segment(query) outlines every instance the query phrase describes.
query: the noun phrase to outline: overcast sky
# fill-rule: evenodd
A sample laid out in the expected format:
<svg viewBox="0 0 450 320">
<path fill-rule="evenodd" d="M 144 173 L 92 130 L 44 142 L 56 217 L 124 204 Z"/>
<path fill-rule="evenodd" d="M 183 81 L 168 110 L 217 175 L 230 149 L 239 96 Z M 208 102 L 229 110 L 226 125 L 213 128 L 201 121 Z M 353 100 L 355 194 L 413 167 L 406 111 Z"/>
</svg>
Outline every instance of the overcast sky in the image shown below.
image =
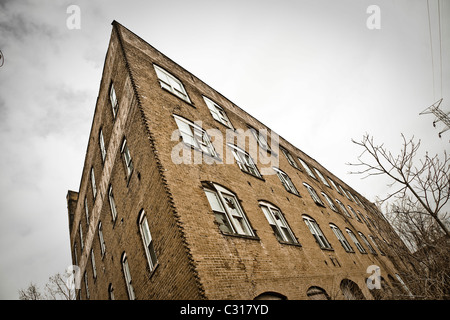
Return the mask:
<svg viewBox="0 0 450 320">
<path fill-rule="evenodd" d="M 0 0 L 0 47 L 5 59 L 0 71 L 0 227 L 0 299 L 18 299 L 18 290 L 33 282 L 42 288 L 50 276 L 65 270 L 71 263 L 66 198 L 68 189 L 78 191 L 87 144 L 113 19 L 122 24 L 316 160 L 371 201 L 387 192 L 385 181 L 348 174 L 351 169 L 346 163 L 355 162 L 360 151 L 351 141 L 369 133 L 395 152 L 401 147 L 401 133 L 421 139 L 423 152 L 428 151 L 433 155 L 450 149 L 450 130 L 438 138 L 442 125 L 432 126 L 433 116 L 418 114 L 442 97 L 442 109 L 450 112 L 450 2 L 441 0 L 441 47 L 439 41 L 437 0 L 430 0 L 431 42 L 426 0 L 312 1 L 293 0 L 147 1 L 88 1 Z M 80 29 L 69 29 L 67 7 L 73 3 L 80 7 Z M 371 4 L 380 7 L 380 29 L 369 29 L 366 23 L 372 14 L 365 11 Z M 432 64 L 431 43 L 434 55 Z"/>
</svg>

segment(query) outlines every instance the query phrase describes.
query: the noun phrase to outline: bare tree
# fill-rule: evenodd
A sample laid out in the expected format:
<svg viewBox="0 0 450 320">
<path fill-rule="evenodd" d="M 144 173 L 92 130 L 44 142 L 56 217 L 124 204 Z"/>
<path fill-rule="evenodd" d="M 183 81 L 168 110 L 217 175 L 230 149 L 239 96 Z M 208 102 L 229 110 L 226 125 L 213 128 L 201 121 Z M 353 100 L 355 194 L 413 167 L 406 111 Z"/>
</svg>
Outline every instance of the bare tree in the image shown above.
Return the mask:
<svg viewBox="0 0 450 320">
<path fill-rule="evenodd" d="M 32 283 L 31 282 L 27 289 L 20 289 L 19 292 L 19 299 L 22 300 L 42 300 L 43 298 L 42 294 L 39 291 L 39 289 L 36 284 Z"/>
<path fill-rule="evenodd" d="M 40 292 L 38 288 L 35 284 L 31 283 L 27 289 L 19 289 L 19 299 L 22 300 L 75 300 L 75 290 L 71 288 L 69 284 L 68 277 L 69 277 L 67 273 L 63 275 L 58 273 L 53 276 L 49 277 L 49 280 L 45 286 L 44 292 Z"/>
<path fill-rule="evenodd" d="M 404 271 L 399 276 L 408 283 L 416 298 L 425 299 L 450 299 L 450 243 L 449 226 L 450 174 L 450 159 L 445 151 L 441 157 L 437 155 L 430 157 L 427 152 L 422 160 L 417 160 L 417 152 L 420 146 L 420 141 L 416 143 L 412 137 L 409 141 L 402 135 L 403 145 L 399 154 L 395 156 L 382 145 L 376 145 L 372 137 L 364 135 L 362 140 L 354 143 L 362 147 L 363 151 L 358 158 L 358 162 L 350 165 L 360 169 L 352 173 L 363 174 L 365 178 L 372 176 L 383 176 L 390 179 L 388 186 L 395 190 L 377 202 L 379 206 L 384 205 L 387 219 L 390 223 L 390 227 L 381 220 L 377 222 L 377 228 L 380 234 L 389 235 L 389 230 L 392 226 L 405 245 L 399 245 L 398 239 L 387 236 L 383 238 L 384 245 L 388 248 L 387 252 L 393 260 L 398 261 Z M 397 282 L 396 297 L 412 295 Z"/>
<path fill-rule="evenodd" d="M 398 211 L 406 208 L 407 214 L 412 210 L 422 215 L 429 215 L 439 226 L 445 234 L 448 239 L 450 235 L 448 224 L 449 212 L 445 212 L 446 206 L 449 202 L 450 198 L 450 159 L 444 150 L 442 159 L 437 155 L 430 157 L 427 152 L 424 159 L 417 161 L 415 158 L 420 145 L 420 140 L 417 144 L 412 137 L 408 142 L 402 134 L 403 144 L 400 154 L 395 156 L 382 145 L 375 145 L 373 138 L 366 134 L 360 142 L 352 140 L 352 142 L 362 147 L 363 151 L 358 158 L 358 162 L 351 165 L 362 169 L 351 173 L 364 174 L 364 177 L 382 175 L 389 177 L 392 182 L 389 186 L 392 187 L 397 185 L 398 189 L 388 195 L 383 201 L 393 198 L 399 201 L 396 207 Z"/>
</svg>

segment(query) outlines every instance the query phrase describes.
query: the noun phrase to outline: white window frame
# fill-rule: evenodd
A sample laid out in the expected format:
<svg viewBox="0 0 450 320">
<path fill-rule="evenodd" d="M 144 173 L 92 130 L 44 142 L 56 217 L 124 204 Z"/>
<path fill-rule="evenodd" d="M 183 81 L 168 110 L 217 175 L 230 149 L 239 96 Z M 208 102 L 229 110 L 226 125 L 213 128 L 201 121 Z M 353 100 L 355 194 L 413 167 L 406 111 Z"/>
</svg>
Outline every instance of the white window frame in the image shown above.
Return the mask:
<svg viewBox="0 0 450 320">
<path fill-rule="evenodd" d="M 99 220 L 98 228 L 98 232 L 100 247 L 102 257 L 103 257 L 106 251 L 106 247 L 103 234 L 102 226 L 102 222 L 100 221 Z"/>
<path fill-rule="evenodd" d="M 285 172 L 280 169 L 276 167 L 273 167 L 273 169 L 277 174 L 282 184 L 288 192 L 298 195 L 300 194 L 292 182 L 290 178 Z"/>
<path fill-rule="evenodd" d="M 106 150 L 104 138 L 102 128 L 99 131 L 99 141 L 100 149 L 102 157 L 102 162 L 104 162 L 106 158 Z"/>
<path fill-rule="evenodd" d="M 132 283 L 132 279 L 130 270 L 127 256 L 125 252 L 124 252 L 122 256 L 121 262 L 127 289 L 129 300 L 135 300 L 135 294 L 134 289 Z"/>
<path fill-rule="evenodd" d="M 400 276 L 399 274 L 395 273 L 395 275 L 397 279 L 401 284 L 407 293 L 410 297 L 413 297 L 413 294 L 412 293 L 407 286 Z"/>
<path fill-rule="evenodd" d="M 90 175 L 91 181 L 92 190 L 93 194 L 93 197 L 95 200 L 97 193 L 95 178 L 94 167 L 91 167 Z"/>
<path fill-rule="evenodd" d="M 217 154 L 207 132 L 198 125 L 182 117 L 175 115 L 173 115 L 174 118 L 179 130 L 179 132 L 183 140 L 183 142 L 208 155 L 215 157 L 217 156 Z"/>
<path fill-rule="evenodd" d="M 327 177 L 328 179 L 331 183 L 335 189 L 339 194 L 343 194 L 342 193 L 339 189 L 335 181 L 328 176 Z"/>
<path fill-rule="evenodd" d="M 376 255 L 377 253 L 370 243 L 369 242 L 368 240 L 362 232 L 358 231 L 358 233 L 360 237 L 366 245 L 371 253 Z"/>
<path fill-rule="evenodd" d="M 347 217 L 352 218 L 350 214 L 346 208 L 345 207 L 345 206 L 340 200 L 336 199 L 335 198 L 336 204 L 337 202 L 341 210 Z"/>
<path fill-rule="evenodd" d="M 219 225 L 219 229 L 223 232 L 229 234 L 234 234 L 254 237 L 255 234 L 235 194 L 232 192 L 216 184 L 212 184 L 213 187 L 204 187 L 205 194 L 212 209 Z"/>
<path fill-rule="evenodd" d="M 331 188 L 330 184 L 328 182 L 322 174 L 317 168 L 313 167 L 313 169 L 316 174 L 325 186 L 329 187 L 330 188 Z"/>
<path fill-rule="evenodd" d="M 108 196 L 111 212 L 112 216 L 112 220 L 113 222 L 116 221 L 117 217 L 117 210 L 116 206 L 112 189 L 112 185 L 110 185 L 108 191 Z"/>
<path fill-rule="evenodd" d="M 109 94 L 111 104 L 112 108 L 113 118 L 116 118 L 119 104 L 118 101 L 114 86 L 114 83 L 111 83 Z"/>
<path fill-rule="evenodd" d="M 317 204 L 321 206 L 325 207 L 324 203 L 323 202 L 320 198 L 315 189 L 306 183 L 303 183 L 303 184 L 306 188 L 311 197 L 314 201 Z"/>
<path fill-rule="evenodd" d="M 298 244 L 298 242 L 296 238 L 288 224 L 281 210 L 274 206 L 269 203 L 261 201 L 259 203 L 262 210 L 276 237 L 279 242 L 291 243 Z"/>
<path fill-rule="evenodd" d="M 294 158 L 288 150 L 282 147 L 280 147 L 280 148 L 285 156 L 287 160 L 290 165 L 297 169 L 300 169 L 298 165 L 295 161 Z"/>
<path fill-rule="evenodd" d="M 191 102 L 185 89 L 184 86 L 180 80 L 164 69 L 155 64 L 154 65 L 155 71 L 159 80 L 161 87 L 165 89 L 174 94 L 186 102 L 191 103 Z"/>
<path fill-rule="evenodd" d="M 332 249 L 331 245 L 321 230 L 320 227 L 314 219 L 308 216 L 304 215 L 303 214 L 303 219 L 305 223 L 314 237 L 320 248 L 325 249 Z"/>
<path fill-rule="evenodd" d="M 124 138 L 122 143 L 121 152 L 126 169 L 127 174 L 127 178 L 129 178 L 131 175 L 134 169 L 131 155 L 130 151 L 128 147 L 127 140 L 128 139 Z"/>
<path fill-rule="evenodd" d="M 93 274 L 93 278 L 96 279 L 97 277 L 97 272 L 96 268 L 94 252 L 93 248 L 91 248 L 91 262 Z"/>
<path fill-rule="evenodd" d="M 149 227 L 147 218 L 144 210 L 142 209 L 139 216 L 139 228 L 141 235 L 141 237 L 146 255 L 149 267 L 151 272 L 153 271 L 157 264 L 156 252 L 155 252 L 153 240 L 151 234 Z"/>
<path fill-rule="evenodd" d="M 262 177 L 257 167 L 252 158 L 247 152 L 240 148 L 232 144 L 228 143 L 227 142 L 227 146 L 229 146 L 232 150 L 232 152 L 238 165 L 241 170 L 252 175 L 260 178 Z"/>
<path fill-rule="evenodd" d="M 362 223 L 362 221 L 353 208 L 349 205 L 346 206 L 350 209 L 351 212 L 355 217 L 358 222 Z"/>
<path fill-rule="evenodd" d="M 81 248 L 83 251 L 84 247 L 84 241 L 83 236 L 82 225 L 80 221 L 79 226 L 79 230 L 80 242 Z"/>
<path fill-rule="evenodd" d="M 109 300 L 115 300 L 114 293 L 114 289 L 112 283 L 110 283 L 108 287 L 108 292 Z"/>
<path fill-rule="evenodd" d="M 376 240 L 372 235 L 368 235 L 372 242 L 378 250 L 379 251 L 381 255 L 385 255 L 385 253 L 381 250 L 379 245 L 378 244 Z"/>
<path fill-rule="evenodd" d="M 343 234 L 339 227 L 331 223 L 330 222 L 330 227 L 336 236 L 339 241 L 346 252 L 354 252 L 353 248 L 352 247 Z"/>
<path fill-rule="evenodd" d="M 298 159 L 303 167 L 304 167 L 305 170 L 309 176 L 317 180 L 317 177 L 316 177 L 311 169 L 307 163 L 299 157 L 298 158 Z"/>
<path fill-rule="evenodd" d="M 85 209 L 85 213 L 86 217 L 87 225 L 89 225 L 89 210 L 88 205 L 87 198 L 85 195 L 84 201 Z"/>
<path fill-rule="evenodd" d="M 331 198 L 324 192 L 321 192 L 321 193 L 326 200 L 330 208 L 335 212 L 339 212 L 338 209 Z"/>
<path fill-rule="evenodd" d="M 234 129 L 233 128 L 232 124 L 227 115 L 224 109 L 219 105 L 210 99 L 205 96 L 203 96 L 203 98 L 207 106 L 208 107 L 213 118 L 217 121 L 232 129 Z"/>
<path fill-rule="evenodd" d="M 350 237 L 351 238 L 355 245 L 362 254 L 367 254 L 367 252 L 358 240 L 355 234 L 348 228 L 346 228 L 347 235 L 348 233 Z"/>
<path fill-rule="evenodd" d="M 265 135 L 261 134 L 260 130 L 258 130 L 251 126 L 248 126 L 249 130 L 250 130 L 254 137 L 257 141 L 259 146 L 263 149 L 267 151 L 271 151 L 267 141 L 267 137 Z"/>
</svg>

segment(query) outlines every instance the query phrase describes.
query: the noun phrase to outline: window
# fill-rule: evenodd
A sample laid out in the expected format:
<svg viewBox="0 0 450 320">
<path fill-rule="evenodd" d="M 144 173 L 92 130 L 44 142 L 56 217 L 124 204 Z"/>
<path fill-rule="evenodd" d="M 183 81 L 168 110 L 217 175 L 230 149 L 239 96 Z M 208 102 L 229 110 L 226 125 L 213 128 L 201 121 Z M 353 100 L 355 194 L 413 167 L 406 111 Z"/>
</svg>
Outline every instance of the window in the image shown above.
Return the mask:
<svg viewBox="0 0 450 320">
<path fill-rule="evenodd" d="M 113 83 L 111 83 L 110 92 L 109 91 L 110 100 L 112 108 L 113 116 L 115 118 L 117 114 L 118 108 L 119 106 L 118 101 L 114 87 Z"/>
<path fill-rule="evenodd" d="M 372 242 L 378 250 L 379 251 L 381 255 L 385 255 L 383 251 L 380 248 L 380 247 L 377 242 L 377 238 L 376 240 L 373 236 L 369 235 L 369 239 L 370 238 Z"/>
<path fill-rule="evenodd" d="M 331 187 L 328 182 L 319 170 L 314 167 L 313 168 L 313 169 L 318 177 L 319 177 L 323 184 L 326 185 L 326 186 L 331 188 Z"/>
<path fill-rule="evenodd" d="M 96 186 L 95 178 L 94 169 L 95 168 L 91 167 L 91 181 L 93 196 L 95 200 L 95 198 L 97 193 Z"/>
<path fill-rule="evenodd" d="M 102 157 L 102 161 L 104 162 L 106 157 L 106 151 L 104 139 L 102 129 L 100 129 L 99 134 L 99 139 L 100 149 Z"/>
<path fill-rule="evenodd" d="M 81 249 L 85 248 L 84 247 L 83 233 L 82 228 L 81 221 L 79 224 L 79 233 L 80 239 Z"/>
<path fill-rule="evenodd" d="M 156 265 L 157 261 L 152 238 L 149 227 L 147 219 L 144 210 L 141 210 L 141 212 L 139 216 L 139 228 L 144 246 L 146 255 L 148 262 L 150 270 L 150 272 L 153 270 Z"/>
<path fill-rule="evenodd" d="M 103 235 L 102 224 L 100 220 L 98 227 L 98 233 L 100 245 L 100 248 L 102 257 L 103 257 L 106 251 L 106 248 L 104 239 Z"/>
<path fill-rule="evenodd" d="M 161 87 L 171 92 L 182 99 L 190 103 L 190 100 L 181 81 L 176 78 L 168 72 L 160 67 L 156 65 L 154 65 L 155 70 L 159 80 Z"/>
<path fill-rule="evenodd" d="M 129 149 L 127 144 L 127 140 L 124 138 L 122 145 L 121 151 L 124 161 L 126 167 L 127 175 L 128 179 L 130 177 L 133 171 L 133 165 Z"/>
<path fill-rule="evenodd" d="M 258 170 L 250 155 L 248 153 L 236 146 L 228 143 L 227 145 L 232 149 L 233 154 L 240 169 L 245 172 L 249 173 L 257 177 L 261 177 L 261 175 Z"/>
<path fill-rule="evenodd" d="M 307 189 L 311 197 L 317 205 L 324 206 L 324 204 L 314 189 L 309 185 L 305 183 L 302 184 L 307 188 Z"/>
<path fill-rule="evenodd" d="M 368 225 L 368 223 L 366 219 L 365 219 L 363 214 L 358 210 L 357 211 L 358 216 L 360 216 L 364 222 L 365 223 Z"/>
<path fill-rule="evenodd" d="M 329 181 L 330 181 L 333 186 L 340 195 L 341 193 L 341 192 L 337 186 L 337 184 L 328 176 L 327 176 Z"/>
<path fill-rule="evenodd" d="M 89 225 L 89 211 L 88 206 L 87 197 L 85 197 L 84 202 L 85 207 L 85 211 L 86 217 L 87 225 Z"/>
<path fill-rule="evenodd" d="M 413 297 L 413 294 L 412 293 L 406 285 L 404 281 L 402 279 L 399 274 L 395 273 L 395 275 L 396 277 L 403 287 L 404 291 L 411 297 Z"/>
<path fill-rule="evenodd" d="M 251 132 L 257 141 L 260 147 L 267 151 L 270 151 L 266 138 L 267 137 L 260 132 L 262 131 L 259 131 L 256 129 L 250 126 L 249 127 L 249 128 Z"/>
<path fill-rule="evenodd" d="M 235 195 L 230 191 L 218 185 L 210 183 L 204 189 L 206 195 L 210 205 L 214 213 L 216 221 L 219 225 L 219 228 L 222 232 L 230 234 L 236 234 L 250 236 L 255 236 L 255 235 Z"/>
<path fill-rule="evenodd" d="M 89 299 L 90 297 L 89 289 L 88 284 L 87 274 L 86 270 L 84 274 L 84 278 L 86 293 L 86 298 Z"/>
<path fill-rule="evenodd" d="M 373 254 L 377 254 L 376 252 L 367 239 L 363 233 L 359 232 L 358 233 L 359 235 L 363 241 L 369 249 L 369 251 Z"/>
<path fill-rule="evenodd" d="M 122 267 L 124 274 L 125 280 L 129 298 L 130 300 L 134 300 L 135 298 L 134 288 L 133 288 L 131 275 L 127 257 L 125 251 L 122 256 Z"/>
<path fill-rule="evenodd" d="M 340 189 L 342 194 L 344 194 L 347 198 L 348 199 L 351 201 L 352 201 L 349 196 L 344 189 L 339 183 L 338 185 L 339 189 Z"/>
<path fill-rule="evenodd" d="M 337 199 L 334 200 L 338 203 L 338 204 L 341 210 L 346 216 L 351 218 L 351 216 L 346 209 L 343 203 Z"/>
<path fill-rule="evenodd" d="M 282 148 L 281 149 L 283 153 L 287 159 L 290 165 L 297 169 L 300 169 L 298 165 L 295 161 L 293 157 L 286 149 Z"/>
<path fill-rule="evenodd" d="M 294 243 L 298 243 L 292 231 L 288 225 L 283 215 L 279 209 L 268 203 L 264 202 L 260 202 L 261 208 L 269 223 L 273 230 L 278 241 L 283 242 Z"/>
<path fill-rule="evenodd" d="M 297 195 L 299 195 L 299 193 L 293 184 L 291 180 L 287 174 L 278 168 L 274 167 L 273 168 L 273 169 L 277 174 L 281 182 L 287 191 Z"/>
<path fill-rule="evenodd" d="M 314 219 L 311 218 L 307 216 L 303 215 L 303 219 L 316 241 L 322 249 L 332 249 L 332 247 L 331 246 L 322 232 L 319 226 Z"/>
<path fill-rule="evenodd" d="M 357 221 L 362 223 L 361 219 L 359 217 L 353 208 L 349 205 L 347 206 L 352 213 L 355 217 L 357 220 Z"/>
<path fill-rule="evenodd" d="M 341 231 L 336 225 L 332 224 L 330 224 L 330 226 L 337 238 L 345 250 L 345 251 L 350 252 L 354 252 L 353 248 L 351 246 L 346 239 Z"/>
<path fill-rule="evenodd" d="M 316 177 L 310 168 L 305 161 L 304 161 L 300 158 L 298 158 L 298 159 L 302 165 L 305 169 L 308 175 L 315 179 L 317 179 Z"/>
<path fill-rule="evenodd" d="M 338 210 L 331 198 L 326 194 L 327 193 L 322 192 L 321 193 L 326 200 L 329 206 L 333 211 L 338 212 Z"/>
<path fill-rule="evenodd" d="M 97 275 L 95 260 L 93 247 L 91 250 L 91 261 L 93 273 L 93 278 L 96 279 Z"/>
<path fill-rule="evenodd" d="M 174 115 L 175 120 L 177 124 L 179 131 L 184 143 L 185 143 L 211 156 L 217 156 L 217 155 L 206 131 L 196 124 L 188 120 L 178 116 Z"/>
<path fill-rule="evenodd" d="M 112 220 L 115 221 L 117 217 L 117 211 L 115 203 L 112 189 L 112 185 L 109 186 L 108 194 L 109 202 L 112 216 Z"/>
<path fill-rule="evenodd" d="M 316 286 L 311 286 L 307 291 L 307 295 L 310 301 L 311 300 L 329 300 L 331 299 L 324 289 L 321 288 Z"/>
<path fill-rule="evenodd" d="M 210 112 L 214 119 L 221 123 L 230 128 L 234 128 L 233 127 L 225 112 L 223 108 L 208 98 L 204 96 L 203 95 L 204 100 L 210 111 Z"/>
<path fill-rule="evenodd" d="M 354 243 L 358 249 L 361 253 L 365 254 L 367 253 L 366 251 L 362 246 L 358 240 L 355 235 L 350 229 L 346 228 L 346 232 L 347 232 Z"/>
<path fill-rule="evenodd" d="M 114 293 L 114 289 L 111 283 L 110 283 L 108 287 L 108 292 L 109 300 L 115 300 Z"/>
</svg>

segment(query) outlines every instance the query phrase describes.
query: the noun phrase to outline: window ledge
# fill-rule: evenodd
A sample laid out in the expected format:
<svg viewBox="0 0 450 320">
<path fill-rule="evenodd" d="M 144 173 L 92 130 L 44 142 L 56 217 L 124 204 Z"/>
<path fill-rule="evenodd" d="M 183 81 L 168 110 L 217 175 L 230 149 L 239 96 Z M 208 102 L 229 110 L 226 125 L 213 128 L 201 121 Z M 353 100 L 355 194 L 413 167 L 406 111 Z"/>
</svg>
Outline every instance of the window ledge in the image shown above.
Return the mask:
<svg viewBox="0 0 450 320">
<path fill-rule="evenodd" d="M 229 236 L 233 237 L 246 239 L 260 241 L 260 239 L 259 237 L 255 235 L 255 236 L 244 235 L 235 233 L 231 233 L 225 232 L 220 230 L 221 234 L 226 235 L 224 236 Z"/>
</svg>

